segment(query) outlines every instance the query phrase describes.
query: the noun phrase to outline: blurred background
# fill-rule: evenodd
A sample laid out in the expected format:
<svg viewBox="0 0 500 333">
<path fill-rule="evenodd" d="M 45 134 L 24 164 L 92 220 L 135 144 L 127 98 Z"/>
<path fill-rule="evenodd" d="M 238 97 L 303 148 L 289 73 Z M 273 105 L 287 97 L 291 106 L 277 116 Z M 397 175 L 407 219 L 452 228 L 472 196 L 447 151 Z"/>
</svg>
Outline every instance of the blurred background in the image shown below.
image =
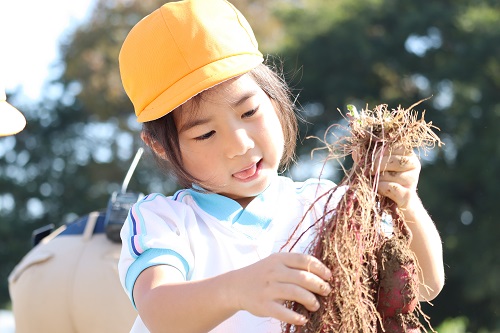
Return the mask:
<svg viewBox="0 0 500 333">
<path fill-rule="evenodd" d="M 319 151 L 311 160 L 311 151 L 324 144 L 307 136 L 323 138 L 329 125 L 341 122 L 348 103 L 360 108 L 382 104 L 406 107 L 430 97 L 414 109 L 425 112 L 425 119 L 441 129 L 437 133 L 445 145 L 423 155 L 419 191 L 421 198 L 437 225 L 443 241 L 446 276 L 445 288 L 432 305 L 424 305 L 424 311 L 438 332 L 500 332 L 500 230 L 498 226 L 500 151 L 500 2 L 496 0 L 273 0 L 233 0 L 253 26 L 262 52 L 270 55 L 268 61 L 282 68 L 301 108 L 301 134 L 298 146 L 298 162 L 289 172 L 298 180 L 318 175 L 325 157 Z M 29 26 L 30 20 L 18 21 L 19 26 L 3 28 L 4 42 L 0 44 L 2 56 L 3 79 L 9 101 L 25 114 L 27 126 L 21 133 L 0 139 L 0 309 L 10 310 L 7 276 L 31 247 L 31 231 L 51 223 L 59 226 L 96 209 L 104 209 L 112 192 L 118 190 L 138 147 L 142 146 L 139 137 L 140 126 L 133 117 L 133 109 L 121 86 L 117 60 L 119 49 L 128 31 L 141 18 L 166 1 L 87 0 L 65 25 L 66 29 L 51 42 L 58 45 L 50 67 L 42 69 L 42 79 L 33 75 L 43 64 L 33 66 L 40 52 L 51 45 L 41 44 L 28 54 L 20 53 L 16 45 L 36 43 L 37 26 Z M 172 177 L 158 172 L 151 157 L 146 153 L 128 188 L 145 193 L 157 191 L 169 194 L 177 189 Z M 342 177 L 338 164 L 330 162 L 324 172 L 336 182 Z M 34 11 L 50 22 L 52 10 L 42 7 Z M 23 57 L 26 65 L 17 71 L 9 59 Z M 35 80 L 41 80 L 40 88 L 27 88 Z M 9 320 L 1 310 L 0 325 Z M 15 14 L 24 17 L 26 8 L 19 8 Z M 33 31 L 25 33 L 28 25 Z"/>
</svg>

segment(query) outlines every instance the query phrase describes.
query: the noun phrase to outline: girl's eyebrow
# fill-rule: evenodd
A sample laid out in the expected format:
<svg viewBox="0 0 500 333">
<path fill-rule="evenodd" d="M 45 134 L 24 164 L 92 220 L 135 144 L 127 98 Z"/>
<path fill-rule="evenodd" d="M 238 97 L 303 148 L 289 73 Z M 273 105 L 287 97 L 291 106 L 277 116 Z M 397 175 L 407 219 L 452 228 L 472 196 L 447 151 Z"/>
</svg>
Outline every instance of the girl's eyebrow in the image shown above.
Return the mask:
<svg viewBox="0 0 500 333">
<path fill-rule="evenodd" d="M 196 119 L 193 119 L 185 122 L 179 130 L 179 133 L 181 133 L 190 129 L 196 126 L 202 125 L 207 123 L 211 120 L 208 118 L 200 118 Z"/>
<path fill-rule="evenodd" d="M 239 97 L 239 98 L 234 101 L 230 102 L 231 107 L 235 108 L 239 106 L 245 102 L 245 101 L 254 96 L 258 94 L 258 91 L 256 90 L 249 90 L 251 91 L 247 91 L 240 96 Z"/>
<path fill-rule="evenodd" d="M 197 118 L 199 119 L 194 119 L 186 121 L 179 130 L 179 134 L 190 129 L 196 126 L 202 125 L 207 123 L 211 120 L 208 118 Z M 236 108 L 242 104 L 250 98 L 258 94 L 258 90 L 249 90 L 251 91 L 247 91 L 240 96 L 236 100 L 229 103 L 232 108 Z"/>
</svg>

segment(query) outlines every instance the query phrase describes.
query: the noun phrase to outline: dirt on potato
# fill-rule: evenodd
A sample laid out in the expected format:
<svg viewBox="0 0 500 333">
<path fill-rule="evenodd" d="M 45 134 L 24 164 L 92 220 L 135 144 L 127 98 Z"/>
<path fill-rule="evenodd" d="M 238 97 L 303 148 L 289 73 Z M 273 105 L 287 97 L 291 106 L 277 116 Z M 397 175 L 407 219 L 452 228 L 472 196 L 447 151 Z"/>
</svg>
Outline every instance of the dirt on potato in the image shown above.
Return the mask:
<svg viewBox="0 0 500 333">
<path fill-rule="evenodd" d="M 324 144 L 329 151 L 329 159 L 341 160 L 350 154 L 356 157 L 353 166 L 345 172 L 344 178 L 326 197 L 333 198 L 336 191 L 343 191 L 340 202 L 326 204 L 324 214 L 315 224 L 317 235 L 310 248 L 310 253 L 322 261 L 334 273 L 331 280 L 332 292 L 327 298 L 319 296 L 320 310 L 311 313 L 297 302 L 286 302 L 286 306 L 306 316 L 308 322 L 302 326 L 283 324 L 283 333 L 292 333 L 419 332 L 422 327 L 419 321 L 419 315 L 426 317 L 422 312 L 418 300 L 420 283 L 418 279 L 420 268 L 409 246 L 411 235 L 403 215 L 392 200 L 378 194 L 378 180 L 383 170 L 381 160 L 384 153 L 389 155 L 396 150 L 424 152 L 442 143 L 433 131 L 434 126 L 424 120 L 425 111 L 420 118 L 414 108 L 418 103 L 408 108 L 390 109 L 384 104 L 360 112 L 351 107 L 345 117 L 349 126 L 341 130 L 348 135 L 337 137 L 333 144 Z M 392 227 L 392 233 L 384 232 L 383 226 L 389 223 Z"/>
</svg>

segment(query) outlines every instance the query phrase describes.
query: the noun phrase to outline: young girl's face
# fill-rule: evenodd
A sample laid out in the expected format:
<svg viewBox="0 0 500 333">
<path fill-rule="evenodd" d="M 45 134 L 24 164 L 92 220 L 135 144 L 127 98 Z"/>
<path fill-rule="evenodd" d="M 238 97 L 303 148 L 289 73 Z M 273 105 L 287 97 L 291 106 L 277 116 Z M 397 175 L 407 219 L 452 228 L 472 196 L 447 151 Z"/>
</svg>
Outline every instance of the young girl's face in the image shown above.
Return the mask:
<svg viewBox="0 0 500 333">
<path fill-rule="evenodd" d="M 283 131 L 274 107 L 270 99 L 251 77 L 244 75 L 220 84 L 203 93 L 200 103 L 194 107 L 194 102 L 189 102 L 181 109 L 174 111 L 173 115 L 178 131 L 179 143 L 185 170 L 201 181 L 200 185 L 206 189 L 233 199 L 245 206 L 254 197 L 263 191 L 269 184 L 272 177 L 276 175 L 284 148 L 284 140 Z"/>
</svg>

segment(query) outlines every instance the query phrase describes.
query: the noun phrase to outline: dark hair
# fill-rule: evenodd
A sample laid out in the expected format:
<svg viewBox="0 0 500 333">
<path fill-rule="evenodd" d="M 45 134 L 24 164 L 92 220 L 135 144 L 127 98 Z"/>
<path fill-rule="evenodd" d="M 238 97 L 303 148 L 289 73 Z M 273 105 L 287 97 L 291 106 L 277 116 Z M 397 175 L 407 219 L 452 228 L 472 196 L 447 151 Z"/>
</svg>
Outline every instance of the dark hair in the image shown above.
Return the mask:
<svg viewBox="0 0 500 333">
<path fill-rule="evenodd" d="M 284 78 L 280 75 L 276 69 L 272 69 L 265 64 L 261 64 L 247 73 L 268 96 L 276 109 L 279 120 L 281 124 L 284 136 L 284 151 L 280 163 L 281 171 L 284 171 L 294 159 L 295 155 L 296 140 L 298 129 L 297 118 L 291 92 Z M 187 104 L 183 104 L 171 112 L 156 120 L 143 123 L 142 135 L 147 137 L 150 141 L 159 144 L 166 155 L 160 156 L 152 152 L 160 168 L 175 175 L 180 186 L 188 188 L 200 182 L 186 171 L 183 166 L 181 153 L 178 139 L 177 130 L 174 120 L 173 111 L 182 109 Z M 190 106 L 196 106 L 200 104 L 203 92 L 190 99 Z"/>
</svg>

